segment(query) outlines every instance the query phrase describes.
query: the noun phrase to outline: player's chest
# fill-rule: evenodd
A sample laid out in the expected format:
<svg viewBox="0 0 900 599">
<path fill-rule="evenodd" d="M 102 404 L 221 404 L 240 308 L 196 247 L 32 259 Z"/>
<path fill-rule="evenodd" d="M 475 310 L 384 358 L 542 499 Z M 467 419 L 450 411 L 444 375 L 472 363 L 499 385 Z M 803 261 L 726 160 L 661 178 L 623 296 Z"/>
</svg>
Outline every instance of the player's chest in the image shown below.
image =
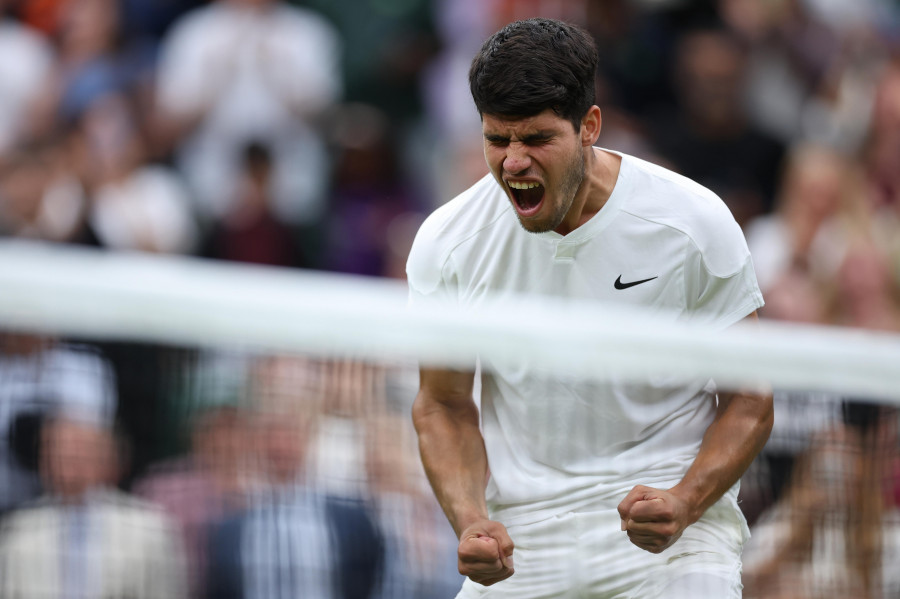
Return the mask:
<svg viewBox="0 0 900 599">
<path fill-rule="evenodd" d="M 534 294 L 587 299 L 669 310 L 681 310 L 685 304 L 685 280 L 684 265 L 687 248 L 683 238 L 651 239 L 644 236 L 616 235 L 573 244 L 564 239 L 553 242 L 541 239 L 541 243 L 493 243 L 488 251 L 461 261 L 457 272 L 461 302 L 469 304 L 477 303 L 486 296 L 500 294 Z"/>
</svg>

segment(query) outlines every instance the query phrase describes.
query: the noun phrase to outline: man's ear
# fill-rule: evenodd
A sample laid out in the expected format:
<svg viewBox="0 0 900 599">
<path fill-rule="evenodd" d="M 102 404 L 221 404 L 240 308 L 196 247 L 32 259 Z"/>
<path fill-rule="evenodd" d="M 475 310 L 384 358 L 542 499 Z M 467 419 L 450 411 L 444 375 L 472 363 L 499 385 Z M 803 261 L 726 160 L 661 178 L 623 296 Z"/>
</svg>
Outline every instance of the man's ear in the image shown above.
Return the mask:
<svg viewBox="0 0 900 599">
<path fill-rule="evenodd" d="M 592 105 L 582 119 L 580 132 L 581 136 L 581 142 L 583 146 L 593 146 L 599 137 L 602 124 L 602 119 L 601 112 L 598 106 Z"/>
</svg>

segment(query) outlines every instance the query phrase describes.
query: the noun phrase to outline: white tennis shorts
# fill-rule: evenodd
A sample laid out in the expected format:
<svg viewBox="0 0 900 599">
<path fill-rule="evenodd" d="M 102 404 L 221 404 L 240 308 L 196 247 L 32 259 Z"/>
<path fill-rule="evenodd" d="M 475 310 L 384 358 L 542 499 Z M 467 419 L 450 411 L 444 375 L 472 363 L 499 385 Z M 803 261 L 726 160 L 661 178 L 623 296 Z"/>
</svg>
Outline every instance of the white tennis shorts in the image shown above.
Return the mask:
<svg viewBox="0 0 900 599">
<path fill-rule="evenodd" d="M 724 499 L 708 510 L 701 520 L 687 528 L 675 544 L 660 554 L 653 554 L 634 546 L 620 529 L 620 518 L 616 510 L 568 513 L 532 524 L 508 527 L 508 531 L 515 545 L 514 556 L 515 575 L 488 588 L 466 579 L 457 599 L 548 599 L 552 598 L 595 599 L 739 599 L 742 593 L 740 556 L 743 544 L 749 535 L 745 520 L 733 500 Z"/>
</svg>

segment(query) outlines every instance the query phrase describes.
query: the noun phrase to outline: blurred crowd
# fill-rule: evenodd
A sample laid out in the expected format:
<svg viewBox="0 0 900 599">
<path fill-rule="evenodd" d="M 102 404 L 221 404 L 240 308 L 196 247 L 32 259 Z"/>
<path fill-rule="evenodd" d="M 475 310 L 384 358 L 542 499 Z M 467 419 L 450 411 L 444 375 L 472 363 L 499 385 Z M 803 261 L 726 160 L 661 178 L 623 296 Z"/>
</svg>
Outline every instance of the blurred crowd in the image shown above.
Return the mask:
<svg viewBox="0 0 900 599">
<path fill-rule="evenodd" d="M 237 351 L 204 351 L 131 344 L 74 344 L 41 336 L 0 333 L 0 598 L 131 597 L 138 599 L 212 598 L 285 599 L 301 596 L 322 599 L 429 599 L 454 596 L 462 581 L 456 570 L 455 537 L 432 495 L 418 459 L 409 411 L 417 382 L 410 365 L 373 365 L 355 361 Z"/>
<path fill-rule="evenodd" d="M 599 145 L 629 153 L 686 174 L 722 196 L 745 233 L 766 302 L 762 318 L 900 333 L 900 5 L 888 0 L 0 0 L 0 236 L 400 278 L 412 238 L 425 215 L 485 174 L 479 119 L 467 91 L 468 63 L 485 38 L 509 20 L 543 15 L 580 23 L 594 34 L 602 57 L 597 90 L 604 125 Z M 450 597 L 457 586 L 452 532 L 439 513 L 417 461 L 407 410 L 415 392 L 414 370 L 346 362 L 107 343 L 83 345 L 24 335 L 2 335 L 0 356 L 0 597 L 57 597 L 67 587 L 74 597 L 282 597 L 302 587 L 317 597 Z M 776 389 L 776 425 L 771 441 L 743 481 L 742 504 L 754 534 L 744 558 L 747 597 L 883 597 L 900 592 L 900 578 L 889 564 L 900 556 L 900 464 L 896 412 L 864 398 Z"/>
</svg>

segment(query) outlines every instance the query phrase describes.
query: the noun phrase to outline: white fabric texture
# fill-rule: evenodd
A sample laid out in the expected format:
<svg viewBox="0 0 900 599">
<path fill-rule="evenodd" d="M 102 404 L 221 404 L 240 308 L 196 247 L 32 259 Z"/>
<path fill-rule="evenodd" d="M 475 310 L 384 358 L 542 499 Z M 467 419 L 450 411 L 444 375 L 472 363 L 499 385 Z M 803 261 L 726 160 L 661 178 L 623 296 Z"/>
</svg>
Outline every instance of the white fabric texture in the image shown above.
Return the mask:
<svg viewBox="0 0 900 599">
<path fill-rule="evenodd" d="M 515 573 L 508 579 L 487 588 L 467 579 L 457 599 L 556 599 L 562 597 L 592 599 L 739 599 L 741 595 L 740 567 L 740 550 L 746 532 L 738 523 L 742 518 L 736 504 L 730 502 L 714 506 L 671 547 L 661 554 L 651 554 L 633 545 L 619 528 L 619 514 L 614 508 L 593 512 L 565 513 L 540 522 L 510 527 L 509 532 L 516 545 L 514 556 Z"/>
</svg>

